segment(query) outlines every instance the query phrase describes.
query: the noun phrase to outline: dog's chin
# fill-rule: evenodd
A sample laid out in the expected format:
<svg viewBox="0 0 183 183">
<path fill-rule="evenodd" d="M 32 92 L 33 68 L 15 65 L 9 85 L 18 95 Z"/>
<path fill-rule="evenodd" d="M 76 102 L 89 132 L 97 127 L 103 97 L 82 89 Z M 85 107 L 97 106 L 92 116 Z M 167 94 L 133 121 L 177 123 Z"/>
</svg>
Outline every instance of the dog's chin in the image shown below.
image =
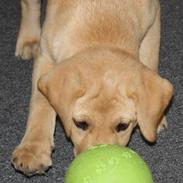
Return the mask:
<svg viewBox="0 0 183 183">
<path fill-rule="evenodd" d="M 74 157 L 76 157 L 78 154 L 77 150 L 75 149 L 77 148 L 74 148 L 73 153 L 74 153 Z"/>
<path fill-rule="evenodd" d="M 74 157 L 78 156 L 82 151 L 78 150 L 77 146 L 76 148 L 75 146 L 73 150 L 74 156 Z"/>
<path fill-rule="evenodd" d="M 73 153 L 74 153 L 74 157 L 78 156 L 79 154 L 89 149 L 91 147 L 89 146 L 85 148 L 81 148 L 80 146 L 78 147 L 79 146 L 74 146 Z"/>
</svg>

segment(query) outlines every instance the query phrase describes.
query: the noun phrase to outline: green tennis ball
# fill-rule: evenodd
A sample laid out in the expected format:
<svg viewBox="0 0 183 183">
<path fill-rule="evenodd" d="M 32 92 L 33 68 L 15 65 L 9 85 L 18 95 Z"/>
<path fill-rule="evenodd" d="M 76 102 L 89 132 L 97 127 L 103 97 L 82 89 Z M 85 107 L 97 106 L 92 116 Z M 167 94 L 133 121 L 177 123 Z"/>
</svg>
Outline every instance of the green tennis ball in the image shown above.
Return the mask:
<svg viewBox="0 0 183 183">
<path fill-rule="evenodd" d="M 82 153 L 74 159 L 66 174 L 64 183 L 153 183 L 153 180 L 151 172 L 147 165 L 141 157 L 136 153 L 130 149 L 125 147 L 122 147 L 118 145 L 98 145 Z"/>
</svg>

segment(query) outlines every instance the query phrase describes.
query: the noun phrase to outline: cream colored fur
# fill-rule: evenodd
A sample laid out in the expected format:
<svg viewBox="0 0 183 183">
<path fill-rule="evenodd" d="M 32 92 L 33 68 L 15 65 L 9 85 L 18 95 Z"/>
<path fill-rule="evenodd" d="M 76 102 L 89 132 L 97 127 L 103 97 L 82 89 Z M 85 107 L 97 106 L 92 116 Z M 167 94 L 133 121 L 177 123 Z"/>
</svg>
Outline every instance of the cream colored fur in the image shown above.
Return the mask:
<svg viewBox="0 0 183 183">
<path fill-rule="evenodd" d="M 16 56 L 26 59 L 34 58 L 32 94 L 26 132 L 20 144 L 13 153 L 12 162 L 15 168 L 21 171 L 25 174 L 30 175 L 37 173 L 43 173 L 48 167 L 52 165 L 51 155 L 54 144 L 53 133 L 54 135 L 56 112 L 61 117 L 67 136 L 70 137 L 74 145 L 74 151 L 76 155 L 91 146 L 105 143 L 127 145 L 134 128 L 138 127 L 147 141 L 154 142 L 156 139 L 156 134 L 162 127 L 167 124 L 164 116 L 164 112 L 172 96 L 172 86 L 169 81 L 160 77 L 158 73 L 160 38 L 160 8 L 158 0 L 62 0 L 48 0 L 47 5 L 46 18 L 41 31 L 40 24 L 40 0 L 22 0 L 22 19 L 16 49 Z"/>
</svg>

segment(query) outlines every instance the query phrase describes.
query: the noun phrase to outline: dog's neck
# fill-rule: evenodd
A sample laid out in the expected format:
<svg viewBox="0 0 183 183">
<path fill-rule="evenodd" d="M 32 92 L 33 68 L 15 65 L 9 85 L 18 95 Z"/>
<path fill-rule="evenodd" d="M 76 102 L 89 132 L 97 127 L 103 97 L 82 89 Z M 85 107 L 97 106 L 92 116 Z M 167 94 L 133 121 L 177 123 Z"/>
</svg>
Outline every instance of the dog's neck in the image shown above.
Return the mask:
<svg viewBox="0 0 183 183">
<path fill-rule="evenodd" d="M 119 50 L 132 56 L 138 60 L 139 58 L 139 43 L 137 39 L 131 37 L 131 38 L 124 37 L 124 38 L 122 37 L 117 40 L 118 39 L 110 40 L 107 38 L 104 40 L 99 39 L 101 38 L 96 39 L 87 37 L 85 37 L 85 41 L 82 41 L 82 38 L 78 38 L 78 39 L 77 43 L 71 45 L 69 50 L 64 48 L 62 48 L 62 53 L 60 58 L 59 56 L 56 60 L 59 62 L 63 60 L 67 59 L 81 53 L 82 52 L 86 50 L 94 49 L 103 50 L 107 49 L 108 50 Z"/>
</svg>

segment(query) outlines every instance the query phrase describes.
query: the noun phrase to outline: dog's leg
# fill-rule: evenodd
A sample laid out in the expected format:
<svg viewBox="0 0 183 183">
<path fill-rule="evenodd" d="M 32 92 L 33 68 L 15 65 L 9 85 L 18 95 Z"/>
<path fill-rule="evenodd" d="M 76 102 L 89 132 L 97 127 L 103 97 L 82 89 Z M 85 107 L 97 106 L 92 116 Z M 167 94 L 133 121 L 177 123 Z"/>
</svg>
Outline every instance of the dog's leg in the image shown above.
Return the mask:
<svg viewBox="0 0 183 183">
<path fill-rule="evenodd" d="M 36 54 L 38 47 L 40 39 L 40 34 L 41 30 L 40 25 L 40 0 L 21 0 L 22 15 L 21 19 L 21 23 L 18 37 L 16 46 L 16 50 L 15 55 L 23 59 L 30 59 Z"/>
<path fill-rule="evenodd" d="M 46 99 L 39 91 L 37 88 L 37 82 L 41 75 L 47 72 L 52 68 L 52 64 L 48 62 L 43 58 L 39 58 L 35 60 L 33 75 L 33 79 L 32 94 L 31 98 L 29 115 L 28 119 L 26 132 L 23 138 L 21 143 L 14 151 L 12 157 L 12 163 L 16 169 L 22 172 L 27 175 L 31 175 L 37 173 L 43 173 L 48 167 L 52 165 L 51 156 L 52 150 L 54 146 L 54 141 L 53 137 L 54 133 L 56 113 L 55 112 Z"/>
<path fill-rule="evenodd" d="M 158 72 L 159 58 L 160 40 L 160 10 L 158 10 L 154 23 L 150 28 L 144 38 L 141 44 L 140 49 L 140 58 L 141 62 L 149 68 L 157 72 Z M 157 132 L 159 133 L 160 131 L 168 126 L 167 123 L 166 116 L 163 116 L 163 117 L 159 125 Z"/>
</svg>

